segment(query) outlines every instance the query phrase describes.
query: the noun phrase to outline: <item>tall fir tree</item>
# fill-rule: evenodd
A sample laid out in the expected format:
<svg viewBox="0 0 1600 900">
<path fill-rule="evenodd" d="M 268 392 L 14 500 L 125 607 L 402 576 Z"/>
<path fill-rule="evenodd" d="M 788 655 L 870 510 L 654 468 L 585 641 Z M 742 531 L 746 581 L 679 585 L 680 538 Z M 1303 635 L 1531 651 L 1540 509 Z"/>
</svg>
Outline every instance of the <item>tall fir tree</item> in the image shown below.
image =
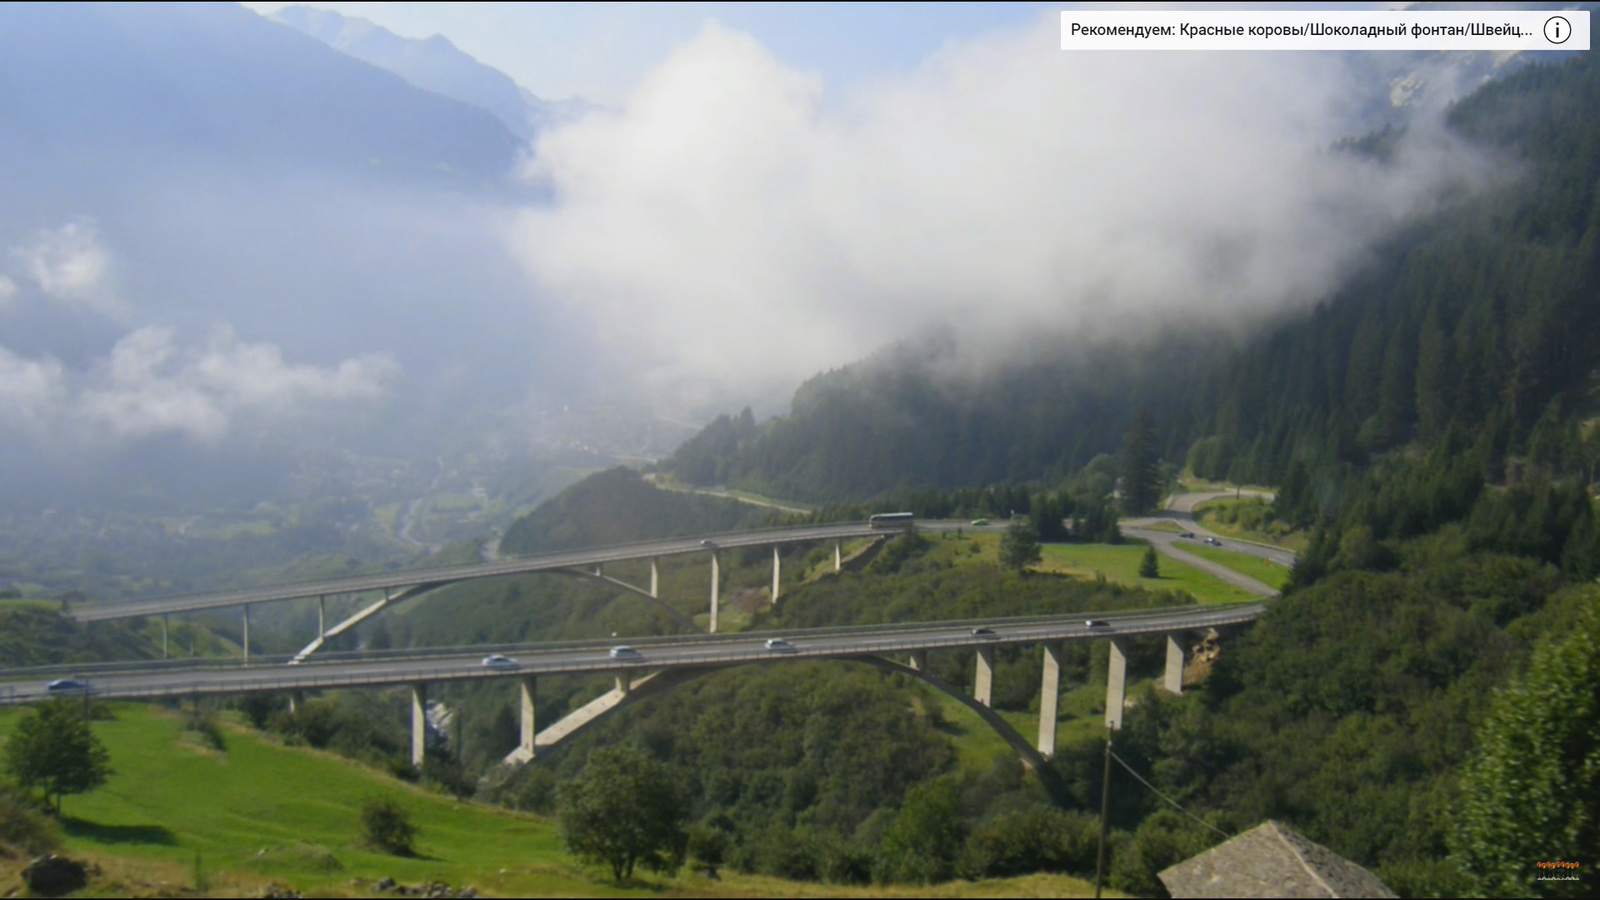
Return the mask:
<svg viewBox="0 0 1600 900">
<path fill-rule="evenodd" d="M 1147 411 L 1141 407 L 1136 413 L 1124 439 L 1121 457 L 1122 503 L 1125 514 L 1136 515 L 1152 510 L 1160 498 L 1160 477 L 1158 463 L 1156 436 Z"/>
</svg>

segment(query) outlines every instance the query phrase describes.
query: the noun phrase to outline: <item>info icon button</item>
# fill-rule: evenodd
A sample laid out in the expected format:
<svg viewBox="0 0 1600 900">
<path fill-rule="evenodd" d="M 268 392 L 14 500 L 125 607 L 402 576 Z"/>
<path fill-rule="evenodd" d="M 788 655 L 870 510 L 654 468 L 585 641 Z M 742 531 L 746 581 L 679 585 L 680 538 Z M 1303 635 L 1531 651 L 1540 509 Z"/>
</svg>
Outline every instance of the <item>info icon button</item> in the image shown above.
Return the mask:
<svg viewBox="0 0 1600 900">
<path fill-rule="evenodd" d="M 1546 21 L 1543 28 L 1544 37 L 1552 44 L 1561 44 L 1566 42 L 1571 36 L 1573 32 L 1573 27 L 1565 17 L 1559 16 L 1553 16 Z"/>
</svg>

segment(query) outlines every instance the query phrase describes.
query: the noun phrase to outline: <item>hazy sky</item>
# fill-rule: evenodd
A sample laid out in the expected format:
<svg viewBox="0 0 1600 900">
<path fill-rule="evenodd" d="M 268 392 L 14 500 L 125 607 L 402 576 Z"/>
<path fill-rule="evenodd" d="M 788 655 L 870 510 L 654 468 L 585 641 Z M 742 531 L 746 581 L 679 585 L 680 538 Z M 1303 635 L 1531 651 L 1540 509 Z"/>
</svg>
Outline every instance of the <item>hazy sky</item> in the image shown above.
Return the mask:
<svg viewBox="0 0 1600 900">
<path fill-rule="evenodd" d="M 662 62 L 675 45 L 692 39 L 710 19 L 755 37 L 790 66 L 820 74 L 830 85 L 841 87 L 912 68 L 952 38 L 970 36 L 992 28 L 1030 23 L 1057 5 L 1009 2 L 916 4 L 898 3 L 487 3 L 321 2 L 305 4 L 368 19 L 405 37 L 424 38 L 440 33 L 478 60 L 501 70 L 539 97 L 558 100 L 577 95 L 606 105 L 620 103 L 647 72 Z M 296 4 L 252 1 L 243 5 L 265 12 Z"/>
<path fill-rule="evenodd" d="M 246 2 L 242 5 L 267 13 L 292 5 L 314 6 L 368 19 L 402 36 L 420 39 L 442 34 L 476 59 L 500 70 L 538 96 L 556 101 L 577 95 L 605 105 L 619 104 L 649 71 L 663 61 L 674 46 L 695 37 L 709 20 L 755 37 L 788 66 L 820 75 L 832 90 L 912 69 L 951 40 L 973 37 L 993 29 L 1026 25 L 1063 8 L 1104 4 L 1011 2 L 949 3 L 862 2 L 786 3 L 748 2 L 443 3 L 427 2 Z M 1399 3 L 1322 2 L 1268 5 L 1264 7 L 1337 8 L 1388 7 Z M 1178 4 L 1144 3 L 1128 8 L 1219 8 L 1245 5 L 1220 3 Z"/>
</svg>

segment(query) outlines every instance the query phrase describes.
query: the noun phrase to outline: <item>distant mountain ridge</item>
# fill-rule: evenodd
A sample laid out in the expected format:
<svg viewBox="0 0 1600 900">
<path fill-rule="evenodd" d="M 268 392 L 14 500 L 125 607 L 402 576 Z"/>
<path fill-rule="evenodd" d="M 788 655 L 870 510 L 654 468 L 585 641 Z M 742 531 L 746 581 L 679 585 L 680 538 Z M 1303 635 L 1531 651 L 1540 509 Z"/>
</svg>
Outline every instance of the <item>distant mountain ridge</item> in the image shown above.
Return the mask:
<svg viewBox="0 0 1600 900">
<path fill-rule="evenodd" d="M 0 7 L 0 162 L 53 162 L 65 154 L 76 165 L 116 169 L 120 179 L 130 170 L 161 159 L 221 159 L 250 168 L 286 165 L 331 170 L 379 170 L 503 181 L 516 157 L 520 141 L 485 110 L 416 88 L 390 73 L 359 62 L 233 4 L 61 4 L 7 3 Z"/>
<path fill-rule="evenodd" d="M 594 108 L 579 97 L 557 102 L 539 98 L 518 85 L 506 74 L 473 58 L 440 34 L 421 40 L 404 38 L 366 19 L 341 15 L 336 11 L 304 6 L 290 6 L 273 13 L 269 18 L 317 39 L 331 47 L 364 62 L 399 75 L 414 86 L 487 110 L 498 118 L 513 134 L 526 141 L 538 132 Z"/>
<path fill-rule="evenodd" d="M 501 214 L 539 197 L 514 171 L 526 144 L 488 111 L 423 88 L 232 3 L 0 3 L 0 282 L 0 353 L 52 374 L 51 390 L 0 409 L 0 492 L 63 493 L 76 484 L 136 483 L 153 492 L 204 482 L 211 494 L 254 505 L 285 484 L 299 447 L 396 448 L 432 458 L 441 442 L 492 441 L 489 432 L 523 435 L 534 426 L 519 411 L 550 407 L 546 392 L 579 407 L 566 350 L 584 341 L 528 290 L 527 276 L 503 243 Z M 222 345 L 255 349 L 266 368 L 255 385 L 290 385 L 271 376 L 338 371 L 345 360 L 392 360 L 382 392 L 348 402 L 293 389 L 254 420 L 233 415 L 251 404 L 204 377 L 198 363 Z M 226 424 L 209 445 L 178 424 L 120 437 L 101 435 L 85 404 L 112 387 L 137 398 L 159 391 L 205 397 Z M 166 350 L 137 379 L 114 372 L 110 354 L 132 335 L 169 334 Z M 78 272 L 82 285 L 65 294 L 58 269 Z"/>
</svg>

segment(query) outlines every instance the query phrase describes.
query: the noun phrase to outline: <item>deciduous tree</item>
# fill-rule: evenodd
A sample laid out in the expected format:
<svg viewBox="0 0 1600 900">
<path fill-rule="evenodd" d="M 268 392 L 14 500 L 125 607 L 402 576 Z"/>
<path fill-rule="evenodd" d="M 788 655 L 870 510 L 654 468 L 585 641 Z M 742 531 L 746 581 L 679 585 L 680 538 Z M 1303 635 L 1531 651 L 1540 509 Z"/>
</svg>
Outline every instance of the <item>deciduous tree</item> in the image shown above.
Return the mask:
<svg viewBox="0 0 1600 900">
<path fill-rule="evenodd" d="M 591 753 L 581 776 L 560 789 L 560 821 L 567 850 L 585 861 L 608 866 L 618 882 L 631 877 L 637 864 L 658 872 L 674 871 L 683 864 L 687 840 L 685 824 L 689 813 L 682 789 L 670 768 L 635 748 L 620 746 L 599 749 Z"/>
<path fill-rule="evenodd" d="M 1600 843 L 1600 815 L 1595 804 L 1600 792 L 1600 612 L 1591 606 L 1570 634 L 1537 650 L 1528 671 L 1495 699 L 1476 752 L 1465 768 L 1461 782 L 1462 808 L 1452 835 L 1452 847 L 1458 860 L 1476 879 L 1483 896 L 1593 897 L 1599 885 L 1591 862 Z M 1539 861 L 1580 863 L 1576 868 L 1540 869 Z"/>
<path fill-rule="evenodd" d="M 1038 535 L 1030 521 L 1023 519 L 1018 519 L 1013 521 L 1001 539 L 999 551 L 1001 564 L 1007 568 L 1020 572 L 1030 565 L 1042 561 L 1042 554 Z"/>
<path fill-rule="evenodd" d="M 6 746 L 6 768 L 24 789 L 40 788 L 59 814 L 62 795 L 87 792 L 101 785 L 112 773 L 107 750 L 93 735 L 87 718 L 78 704 L 56 699 L 41 707 L 18 723 Z"/>
</svg>

